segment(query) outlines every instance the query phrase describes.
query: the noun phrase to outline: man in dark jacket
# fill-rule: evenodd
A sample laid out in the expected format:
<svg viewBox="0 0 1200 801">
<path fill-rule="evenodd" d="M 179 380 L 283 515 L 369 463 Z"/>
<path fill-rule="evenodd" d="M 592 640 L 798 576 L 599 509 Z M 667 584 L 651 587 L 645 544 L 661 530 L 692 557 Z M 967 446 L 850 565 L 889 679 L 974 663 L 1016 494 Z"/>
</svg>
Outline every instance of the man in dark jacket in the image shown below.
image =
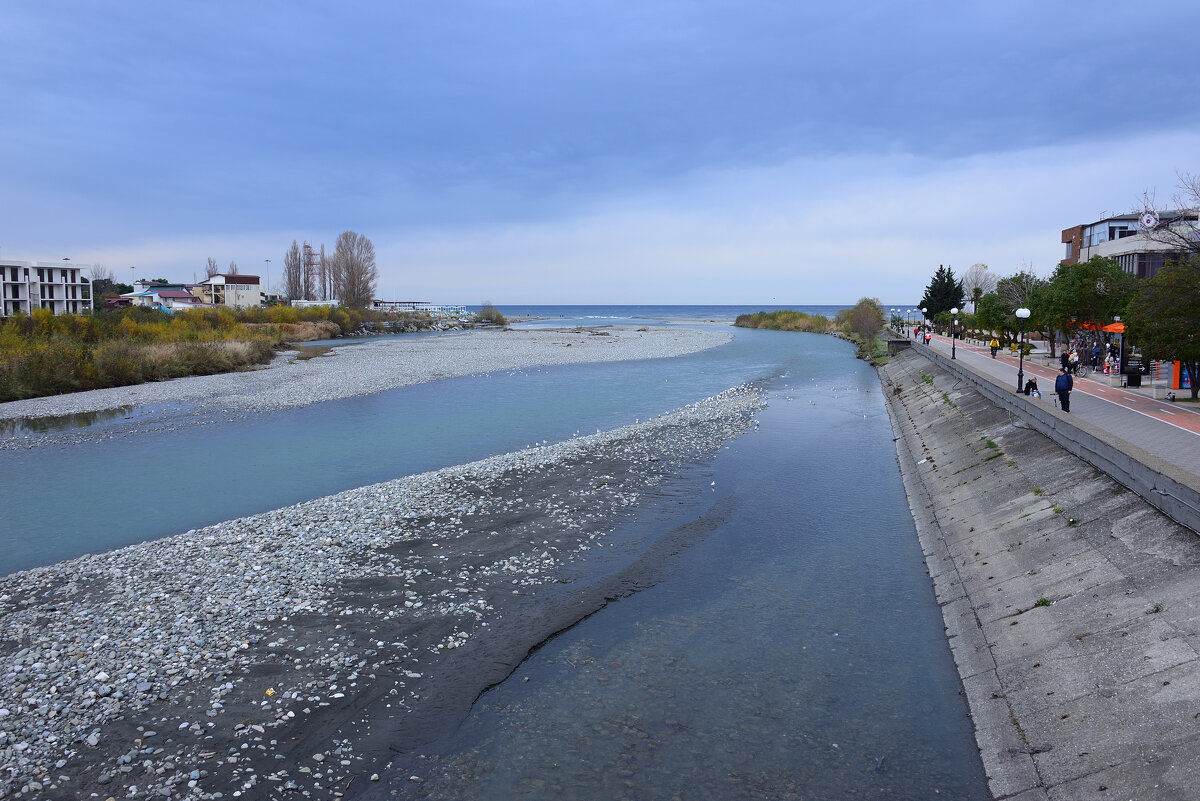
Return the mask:
<svg viewBox="0 0 1200 801">
<path fill-rule="evenodd" d="M 1064 366 L 1055 380 L 1055 391 L 1060 401 L 1060 407 L 1064 412 L 1069 413 L 1070 399 L 1070 393 L 1073 388 L 1073 379 Z"/>
</svg>

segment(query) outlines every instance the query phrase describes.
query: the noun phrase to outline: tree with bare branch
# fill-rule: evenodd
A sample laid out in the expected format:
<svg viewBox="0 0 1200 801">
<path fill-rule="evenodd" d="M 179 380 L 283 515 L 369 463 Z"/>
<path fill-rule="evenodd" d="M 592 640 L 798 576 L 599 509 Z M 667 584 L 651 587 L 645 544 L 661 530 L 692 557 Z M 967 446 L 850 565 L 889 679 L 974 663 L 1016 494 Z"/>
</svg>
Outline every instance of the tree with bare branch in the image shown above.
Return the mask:
<svg viewBox="0 0 1200 801">
<path fill-rule="evenodd" d="M 369 306 L 374 298 L 375 288 L 378 277 L 374 247 L 370 239 L 360 234 L 347 230 L 338 236 L 332 261 L 332 283 L 335 295 L 341 304 L 348 307 L 359 308 Z"/>
<path fill-rule="evenodd" d="M 1137 210 L 1140 215 L 1139 224 L 1140 232 L 1146 239 L 1166 246 L 1171 251 L 1190 256 L 1200 255 L 1200 174 L 1177 173 L 1179 184 L 1171 202 L 1174 208 L 1164 209 L 1157 202 L 1153 191 L 1145 192 Z"/>
<path fill-rule="evenodd" d="M 114 272 L 102 264 L 97 262 L 92 265 L 90 272 L 90 282 L 91 298 L 96 299 L 104 295 L 116 295 L 119 291 Z"/>
<path fill-rule="evenodd" d="M 961 282 L 966 297 L 970 299 L 973 305 L 977 304 L 982 296 L 995 291 L 998 279 L 995 275 L 990 272 L 988 265 L 981 263 L 975 263 L 962 275 Z"/>
<path fill-rule="evenodd" d="M 303 279 L 300 247 L 295 239 L 285 255 L 284 262 L 284 276 L 285 292 L 290 300 L 304 299 Z"/>
<path fill-rule="evenodd" d="M 317 277 L 319 268 L 314 250 L 309 243 L 305 242 L 303 246 L 302 271 L 303 299 L 308 300 L 316 300 Z"/>
<path fill-rule="evenodd" d="M 239 268 L 236 261 L 231 260 L 226 274 L 235 275 L 239 274 Z"/>
<path fill-rule="evenodd" d="M 324 243 L 320 247 L 318 262 L 318 280 L 320 295 L 318 299 L 324 301 L 332 299 L 333 294 L 332 289 L 331 266 L 326 257 Z"/>
<path fill-rule="evenodd" d="M 219 273 L 219 268 L 214 258 L 208 256 L 205 271 L 206 278 L 211 278 Z"/>
</svg>

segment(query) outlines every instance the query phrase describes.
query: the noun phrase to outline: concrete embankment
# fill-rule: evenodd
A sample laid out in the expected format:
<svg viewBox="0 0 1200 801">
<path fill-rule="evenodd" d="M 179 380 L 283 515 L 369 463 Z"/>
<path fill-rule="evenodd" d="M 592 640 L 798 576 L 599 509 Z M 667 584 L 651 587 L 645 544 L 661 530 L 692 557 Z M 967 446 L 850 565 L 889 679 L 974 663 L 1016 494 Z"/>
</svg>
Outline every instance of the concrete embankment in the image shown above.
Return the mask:
<svg viewBox="0 0 1200 801">
<path fill-rule="evenodd" d="M 881 369 L 906 489 L 969 704 L 991 792 L 996 799 L 1194 799 L 1200 781 L 1200 538 L 1097 468 L 1074 455 L 984 395 L 960 375 L 943 369 L 918 351 L 906 351 Z"/>
</svg>

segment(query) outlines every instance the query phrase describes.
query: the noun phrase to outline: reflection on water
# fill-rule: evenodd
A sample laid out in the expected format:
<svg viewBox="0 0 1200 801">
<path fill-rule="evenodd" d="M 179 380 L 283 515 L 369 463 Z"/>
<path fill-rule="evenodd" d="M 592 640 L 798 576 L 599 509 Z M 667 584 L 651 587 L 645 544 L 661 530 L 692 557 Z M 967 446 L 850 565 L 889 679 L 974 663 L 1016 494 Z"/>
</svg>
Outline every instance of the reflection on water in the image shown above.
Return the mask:
<svg viewBox="0 0 1200 801">
<path fill-rule="evenodd" d="M 736 502 L 724 525 L 679 558 L 659 585 L 609 606 L 541 648 L 508 680 L 483 697 L 456 738 L 383 778 L 388 790 L 431 799 L 861 799 L 989 799 L 958 681 L 895 464 L 894 446 L 877 379 L 866 366 L 849 359 L 824 366 L 809 360 L 775 387 L 760 430 L 740 439 L 717 460 L 716 487 Z"/>
<path fill-rule="evenodd" d="M 128 418 L 136 407 L 129 405 L 110 409 L 57 416 L 39 417 L 25 417 L 6 419 L 0 419 L 0 436 L 22 436 L 53 431 L 62 431 L 87 427 L 97 423 Z"/>
</svg>

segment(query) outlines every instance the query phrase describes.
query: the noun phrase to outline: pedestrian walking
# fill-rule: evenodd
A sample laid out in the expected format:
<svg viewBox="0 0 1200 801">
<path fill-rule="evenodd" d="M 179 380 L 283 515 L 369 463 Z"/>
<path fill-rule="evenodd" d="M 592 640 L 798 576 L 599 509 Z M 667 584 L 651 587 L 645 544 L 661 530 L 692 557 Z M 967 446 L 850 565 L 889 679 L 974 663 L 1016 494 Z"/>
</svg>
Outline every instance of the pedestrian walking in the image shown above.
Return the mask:
<svg viewBox="0 0 1200 801">
<path fill-rule="evenodd" d="M 1059 399 L 1061 409 L 1066 413 L 1069 413 L 1070 399 L 1070 394 L 1073 388 L 1073 380 L 1066 367 L 1060 367 L 1060 373 L 1055 382 L 1055 391 Z"/>
</svg>

